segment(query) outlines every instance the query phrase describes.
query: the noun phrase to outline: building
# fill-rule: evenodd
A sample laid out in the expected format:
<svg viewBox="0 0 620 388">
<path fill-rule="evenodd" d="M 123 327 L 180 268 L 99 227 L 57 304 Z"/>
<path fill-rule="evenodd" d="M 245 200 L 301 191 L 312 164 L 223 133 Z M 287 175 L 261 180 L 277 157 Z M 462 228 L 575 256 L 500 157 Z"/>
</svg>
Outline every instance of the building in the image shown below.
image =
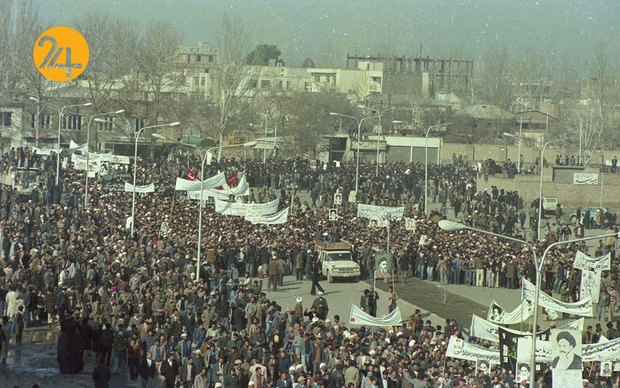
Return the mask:
<svg viewBox="0 0 620 388">
<path fill-rule="evenodd" d="M 514 114 L 512 121 L 512 133 L 521 136 L 525 139 L 530 139 L 532 144 L 532 145 L 540 147 L 544 144 L 547 134 L 551 131 L 555 131 L 558 124 L 558 119 L 550 114 L 533 110 L 531 111 L 518 112 Z"/>
</svg>

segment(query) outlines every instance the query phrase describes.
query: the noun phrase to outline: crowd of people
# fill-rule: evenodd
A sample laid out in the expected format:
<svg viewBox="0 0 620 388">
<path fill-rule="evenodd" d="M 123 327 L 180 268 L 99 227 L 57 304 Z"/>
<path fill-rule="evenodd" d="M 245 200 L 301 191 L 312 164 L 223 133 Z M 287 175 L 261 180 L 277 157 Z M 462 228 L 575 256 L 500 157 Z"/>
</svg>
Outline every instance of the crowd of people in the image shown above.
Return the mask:
<svg viewBox="0 0 620 388">
<path fill-rule="evenodd" d="M 449 319 L 443 327 L 424 322 L 419 311 L 400 327 L 389 330 L 350 326 L 330 311 L 319 287 L 316 301 L 291 298 L 290 305 L 280 305 L 269 299 L 283 276 L 297 274 L 297 280 L 316 281 L 320 275 L 316 239 L 348 240 L 365 276 L 373 278 L 375 253 L 383 250 L 389 232 L 384 228 L 370 228 L 368 220 L 357 218 L 354 203 L 332 204 L 335 192 L 348 199 L 355 186 L 355 165 L 319 164 L 314 171 L 304 158 L 264 162 L 226 158 L 207 167 L 205 177 L 221 172 L 245 174 L 252 188 L 249 201 L 264 202 L 280 197 L 280 208 L 290 207 L 289 222 L 281 225 L 254 225 L 239 217 L 217 215 L 211 203 L 204 207 L 201 267 L 196 262 L 198 203 L 173 190 L 175 179 L 200 166 L 200 160 L 171 157 L 138 163 L 138 184 L 156 182 L 156 193 L 137 195 L 134 236 L 126 226 L 131 211 L 131 193 L 110 190 L 109 180 L 133 170 L 121 165 L 106 178 L 98 177 L 90 181 L 88 200 L 84 202 L 84 172 L 74 170 L 70 162 L 61 172 L 61 187 L 54 186 L 56 160 L 19 149 L 2 155 L 2 173 L 12 168 L 29 166 L 27 180 L 33 194 L 25 198 L 8 185 L 0 187 L 1 264 L 0 283 L 0 311 L 5 317 L 0 334 L 4 362 L 10 343 L 19 348 L 23 330 L 34 325 L 59 325 L 58 358 L 60 373 L 80 373 L 84 367 L 84 352 L 95 352 L 99 363 L 92 377 L 102 387 L 114 374 L 123 373 L 144 387 L 158 386 L 209 387 L 404 387 L 469 385 L 511 387 L 518 383 L 513 371 L 499 368 L 480 374 L 471 362 L 445 357 L 449 337 L 467 338 L 457 323 Z M 439 204 L 427 219 L 424 215 L 424 165 L 412 163 L 385 163 L 376 177 L 374 166 L 360 165 L 358 202 L 383 206 L 404 206 L 405 216 L 417 218 L 415 231 L 405 229 L 403 220 L 391 222 L 389 236 L 398 276 L 477 286 L 517 288 L 524 277 L 533 280 L 535 272 L 530 253 L 520 244 L 469 233 L 440 231 L 436 223 L 451 211 L 470 225 L 531 240 L 536 224 L 525 225 L 526 215 L 520 194 L 495 188 L 490 191 L 477 191 L 478 169 L 460 159 L 451 164 L 429 166 L 429 202 Z M 585 246 L 569 245 L 551 252 L 543 288 L 561 293 L 566 300 L 578 300 L 579 274 L 570 265 L 577 249 L 588 252 Z M 604 283 L 609 292 L 608 319 L 613 315 L 618 267 L 614 264 Z M 602 240 L 594 255 L 615 251 L 615 240 Z M 546 242 L 536 246 L 538 250 L 557 237 L 558 231 L 546 225 Z M 329 208 L 338 208 L 338 222 L 329 221 Z M 541 372 L 541 386 L 547 386 L 550 374 Z"/>
</svg>

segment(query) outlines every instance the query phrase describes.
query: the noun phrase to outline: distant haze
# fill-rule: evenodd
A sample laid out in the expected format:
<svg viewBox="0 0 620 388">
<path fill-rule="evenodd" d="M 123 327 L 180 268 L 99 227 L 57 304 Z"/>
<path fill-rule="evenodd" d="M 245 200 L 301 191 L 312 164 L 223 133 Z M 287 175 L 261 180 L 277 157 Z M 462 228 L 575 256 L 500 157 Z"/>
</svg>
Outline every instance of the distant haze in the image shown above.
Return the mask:
<svg viewBox="0 0 620 388">
<path fill-rule="evenodd" d="M 595 47 L 602 41 L 606 43 L 611 57 L 616 57 L 620 43 L 620 0 L 380 0 L 370 1 L 348 0 L 62 0 L 35 0 L 45 21 L 51 23 L 69 25 L 82 13 L 105 13 L 134 21 L 141 27 L 160 20 L 169 21 L 182 33 L 186 44 L 194 44 L 203 40 L 215 45 L 222 16 L 237 17 L 243 20 L 254 44 L 266 43 L 278 45 L 288 66 L 298 66 L 306 56 L 323 66 L 343 66 L 346 53 L 367 54 L 388 53 L 400 55 L 418 55 L 422 43 L 422 56 L 472 57 L 477 61 L 491 44 L 505 45 L 511 55 L 528 50 L 580 63 L 593 53 Z"/>
</svg>

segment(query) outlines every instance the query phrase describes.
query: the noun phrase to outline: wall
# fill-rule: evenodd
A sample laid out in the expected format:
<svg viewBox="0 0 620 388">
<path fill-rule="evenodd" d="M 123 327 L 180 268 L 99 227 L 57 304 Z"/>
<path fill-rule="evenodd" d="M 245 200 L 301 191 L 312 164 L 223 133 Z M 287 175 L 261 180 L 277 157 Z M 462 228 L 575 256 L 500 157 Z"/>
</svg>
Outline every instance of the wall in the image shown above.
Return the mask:
<svg viewBox="0 0 620 388">
<path fill-rule="evenodd" d="M 599 206 L 601 199 L 601 185 L 577 185 L 570 183 L 551 182 L 552 169 L 548 168 L 544 170 L 543 181 L 543 196 L 557 197 L 566 214 L 573 212 L 579 207 L 583 208 L 587 206 Z M 524 203 L 527 209 L 532 200 L 538 198 L 539 188 L 539 175 L 518 175 L 513 179 L 502 178 L 501 173 L 493 177 L 489 177 L 488 183 L 482 179 L 478 179 L 478 190 L 490 189 L 494 185 L 501 189 L 518 192 L 524 199 Z M 617 215 L 620 211 L 620 195 L 618 195 L 620 188 L 620 173 L 613 174 L 605 172 L 603 180 L 603 206 L 611 208 Z M 594 172 L 594 169 L 586 169 L 586 172 Z"/>
<path fill-rule="evenodd" d="M 516 162 L 518 154 L 518 143 L 505 145 L 499 144 L 476 144 L 448 143 L 444 142 L 443 146 L 442 159 L 444 163 L 450 162 L 453 153 L 464 155 L 469 160 L 481 161 L 490 158 L 499 161 L 504 161 L 506 156 L 506 146 L 508 149 L 507 158 Z M 569 148 L 557 147 L 550 145 L 545 151 L 545 158 L 549 164 L 554 164 L 556 155 L 573 155 L 577 156 L 578 151 L 574 148 Z M 620 150 L 612 150 L 608 151 L 595 151 L 591 159 L 591 164 L 597 165 L 601 163 L 603 157 L 608 160 L 612 159 L 614 155 L 620 156 Z M 533 164 L 538 156 L 539 148 L 527 147 L 524 144 L 521 148 L 521 154 L 523 155 L 525 164 L 529 165 Z"/>
</svg>

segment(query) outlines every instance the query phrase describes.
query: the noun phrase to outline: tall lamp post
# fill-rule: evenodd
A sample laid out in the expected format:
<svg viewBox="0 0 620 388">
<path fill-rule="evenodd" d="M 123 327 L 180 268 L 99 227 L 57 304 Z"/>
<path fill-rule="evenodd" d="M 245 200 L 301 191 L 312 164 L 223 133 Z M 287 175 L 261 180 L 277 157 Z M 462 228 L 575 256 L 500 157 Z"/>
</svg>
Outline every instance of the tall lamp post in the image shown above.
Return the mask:
<svg viewBox="0 0 620 388">
<path fill-rule="evenodd" d="M 534 313 L 533 313 L 532 336 L 532 343 L 530 363 L 530 368 L 531 372 L 530 379 L 530 385 L 532 388 L 535 384 L 536 378 L 535 379 L 536 338 L 538 322 L 538 317 L 540 290 L 540 285 L 542 281 L 542 272 L 546 256 L 550 249 L 560 245 L 564 245 L 584 241 L 609 237 L 618 237 L 617 233 L 594 236 L 553 243 L 547 246 L 539 262 L 536 249 L 528 242 L 511 237 L 468 226 L 457 222 L 446 220 L 441 220 L 437 225 L 442 229 L 448 231 L 458 231 L 466 229 L 504 239 L 520 243 L 526 245 L 531 250 L 536 268 L 536 287 L 533 305 Z"/>
<path fill-rule="evenodd" d="M 379 173 L 379 155 L 380 135 L 381 135 L 383 131 L 382 130 L 381 117 L 384 112 L 390 111 L 394 109 L 395 108 L 392 107 L 379 111 L 375 109 L 372 109 L 372 113 L 378 115 L 380 132 L 376 133 L 377 137 L 376 152 L 376 175 L 374 176 L 378 177 Z M 363 109 L 368 109 L 367 107 L 360 105 L 359 104 L 358 108 Z"/>
<path fill-rule="evenodd" d="M 537 231 L 538 241 L 542 241 L 541 230 L 541 223 L 543 210 L 542 206 L 543 194 L 542 190 L 543 186 L 543 174 L 544 166 L 543 162 L 544 158 L 544 153 L 548 145 L 552 143 L 559 142 L 566 140 L 565 138 L 548 141 L 545 143 L 540 151 L 540 158 L 539 163 L 540 169 L 539 192 L 538 220 L 537 225 Z M 512 138 L 516 138 L 522 141 L 523 137 L 504 132 L 503 136 Z"/>
<path fill-rule="evenodd" d="M 427 218 L 429 214 L 428 209 L 428 137 L 430 133 L 431 129 L 441 126 L 448 125 L 452 123 L 445 123 L 431 126 L 426 129 L 425 134 L 425 187 L 424 210 Z"/>
<path fill-rule="evenodd" d="M 360 149 L 361 140 L 360 138 L 361 130 L 361 126 L 364 121 L 371 118 L 380 117 L 377 115 L 369 116 L 359 119 L 354 116 L 346 115 L 334 112 L 330 112 L 329 115 L 333 116 L 337 116 L 349 118 L 355 120 L 357 123 L 357 148 L 356 169 L 355 192 L 356 203 L 358 198 L 359 178 Z"/>
<path fill-rule="evenodd" d="M 66 105 L 59 109 L 58 126 L 58 131 L 57 154 L 57 164 L 56 173 L 55 184 L 58 188 L 59 184 L 60 166 L 61 136 L 62 118 L 64 110 L 68 108 L 81 107 L 87 107 L 93 104 L 89 102 L 89 103 L 70 105 Z M 40 100 L 34 97 L 30 97 L 30 99 L 36 102 L 40 102 Z M 48 105 L 55 106 L 50 104 Z"/>
<path fill-rule="evenodd" d="M 185 144 L 175 140 L 172 140 L 158 134 L 152 136 L 158 139 L 166 140 L 185 145 L 195 149 L 198 151 L 201 157 L 201 171 L 200 175 L 201 185 L 199 205 L 199 220 L 198 231 L 197 254 L 196 281 L 198 282 L 200 279 L 201 243 L 202 237 L 202 226 L 203 200 L 203 194 L 204 190 L 201 183 L 204 182 L 204 177 L 205 163 L 208 156 L 211 151 L 216 149 L 246 147 L 253 147 L 258 143 L 254 141 L 241 144 L 239 144 L 224 146 L 217 146 L 209 148 L 203 153 L 201 149 L 198 146 L 190 144 Z"/>
<path fill-rule="evenodd" d="M 122 109 L 117 111 L 97 114 L 90 116 L 87 127 L 87 149 L 86 172 L 84 198 L 84 207 L 87 208 L 88 206 L 88 187 L 89 179 L 88 175 L 89 171 L 90 139 L 90 126 L 93 119 L 97 122 L 103 122 L 103 123 L 107 122 L 99 117 L 121 114 L 126 110 Z"/>
<path fill-rule="evenodd" d="M 171 122 L 173 123 L 155 125 L 143 127 L 139 129 L 135 136 L 134 161 L 133 181 L 132 194 L 132 204 L 131 227 L 131 235 L 133 238 L 135 227 L 135 201 L 136 187 L 137 165 L 137 158 L 138 140 L 140 135 L 142 131 L 146 129 L 150 129 L 162 127 L 175 127 L 181 124 L 178 122 Z"/>
</svg>

